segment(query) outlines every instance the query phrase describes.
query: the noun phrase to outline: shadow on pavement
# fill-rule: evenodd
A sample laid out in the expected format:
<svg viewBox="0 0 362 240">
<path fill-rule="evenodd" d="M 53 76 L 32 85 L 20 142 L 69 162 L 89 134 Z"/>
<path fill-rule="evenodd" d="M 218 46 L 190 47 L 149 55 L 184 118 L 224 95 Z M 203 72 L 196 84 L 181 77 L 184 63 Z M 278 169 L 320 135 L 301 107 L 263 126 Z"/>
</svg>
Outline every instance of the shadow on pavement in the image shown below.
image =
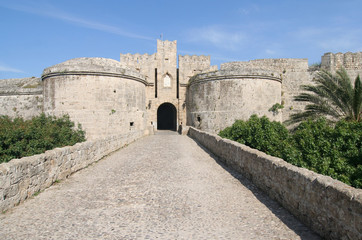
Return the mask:
<svg viewBox="0 0 362 240">
<path fill-rule="evenodd" d="M 269 209 L 271 210 L 273 214 L 277 217 L 292 230 L 298 235 L 299 235 L 302 240 L 316 240 L 323 239 L 319 235 L 314 232 L 302 223 L 296 218 L 287 210 L 281 206 L 278 202 L 272 199 L 265 193 L 258 188 L 249 180 L 240 173 L 228 166 L 223 162 L 219 158 L 213 154 L 197 141 L 191 138 L 199 146 L 225 170 L 253 193 L 255 197 Z"/>
</svg>

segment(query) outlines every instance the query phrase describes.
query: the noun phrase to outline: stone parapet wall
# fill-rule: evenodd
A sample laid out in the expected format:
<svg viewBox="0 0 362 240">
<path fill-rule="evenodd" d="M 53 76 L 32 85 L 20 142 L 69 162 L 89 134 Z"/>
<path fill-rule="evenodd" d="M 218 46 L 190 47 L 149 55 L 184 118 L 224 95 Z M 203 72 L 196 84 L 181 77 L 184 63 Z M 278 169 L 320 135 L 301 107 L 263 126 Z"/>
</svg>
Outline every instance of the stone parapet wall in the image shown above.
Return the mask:
<svg viewBox="0 0 362 240">
<path fill-rule="evenodd" d="M 191 127 L 188 134 L 215 155 L 223 162 L 249 179 L 257 186 L 278 202 L 313 230 L 322 236 L 327 239 L 362 239 L 362 190 L 351 187 L 341 182 L 305 169 L 294 166 L 279 158 L 273 157 L 259 151 L 233 141 L 227 139 L 223 139 L 217 135 L 201 131 Z"/>
<path fill-rule="evenodd" d="M 29 119 L 40 114 L 43 109 L 43 89 L 41 79 L 33 77 L 34 78 L 8 79 L 0 79 L 0 115 L 6 115 L 12 118 L 17 117 L 22 117 L 26 119 Z"/>
<path fill-rule="evenodd" d="M 210 81 L 219 79 L 226 79 L 230 76 L 251 76 L 261 78 L 268 79 L 280 82 L 282 82 L 281 78 L 278 77 L 280 76 L 274 76 L 273 71 L 255 68 L 251 69 L 244 69 L 234 68 L 236 69 L 230 68 L 232 69 L 224 69 L 219 71 L 209 72 L 198 74 L 194 76 L 190 79 L 189 84 L 192 85 L 198 82 L 203 81 Z"/>
<path fill-rule="evenodd" d="M 109 137 L 102 139 L 80 143 L 71 146 L 50 150 L 42 154 L 11 160 L 10 162 L 0 164 L 0 213 L 13 207 L 22 202 L 26 199 L 50 186 L 55 182 L 66 178 L 75 172 L 80 170 L 97 161 L 114 151 L 115 151 L 143 136 L 143 131 L 132 132 L 132 133 Z"/>
<path fill-rule="evenodd" d="M 44 69 L 42 76 L 42 79 L 46 78 L 50 76 L 59 75 L 75 74 L 82 75 L 80 74 L 95 75 L 100 75 L 115 76 L 120 77 L 127 76 L 132 79 L 146 83 L 143 75 L 139 73 L 134 71 L 130 68 L 126 68 L 117 61 L 112 59 L 102 58 L 74 58 L 66 61 Z"/>
</svg>

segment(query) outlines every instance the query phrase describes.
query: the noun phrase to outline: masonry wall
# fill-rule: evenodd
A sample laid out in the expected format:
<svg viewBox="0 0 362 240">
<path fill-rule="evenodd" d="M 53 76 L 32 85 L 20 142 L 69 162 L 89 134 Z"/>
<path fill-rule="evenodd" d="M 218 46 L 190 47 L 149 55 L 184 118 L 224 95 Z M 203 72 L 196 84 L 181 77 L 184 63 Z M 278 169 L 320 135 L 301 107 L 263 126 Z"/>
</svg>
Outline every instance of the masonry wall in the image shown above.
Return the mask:
<svg viewBox="0 0 362 240">
<path fill-rule="evenodd" d="M 280 103 L 281 93 L 281 79 L 269 75 L 265 75 L 267 71 L 238 71 L 234 70 L 226 71 L 221 71 L 202 74 L 197 75 L 190 80 L 187 96 L 187 107 L 188 111 L 187 124 L 208 132 L 217 133 L 226 127 L 230 126 L 238 119 L 247 120 L 253 113 L 261 116 L 265 115 L 273 120 L 281 120 L 281 114 L 274 114 L 268 110 L 276 103 Z"/>
<path fill-rule="evenodd" d="M 309 72 L 308 59 L 260 59 L 243 62 L 233 62 L 229 63 L 221 64 L 221 70 L 233 70 L 237 69 L 240 71 L 244 71 L 246 72 L 254 70 L 255 71 L 265 71 L 269 72 L 272 76 L 282 78 L 281 103 L 284 107 L 281 111 L 282 118 L 280 119 L 283 121 L 289 119 L 289 115 L 303 110 L 306 104 L 301 102 L 297 102 L 293 101 L 293 98 L 301 93 L 300 89 L 301 85 L 307 85 L 312 83 L 314 72 Z"/>
<path fill-rule="evenodd" d="M 326 53 L 322 56 L 321 67 L 333 73 L 337 70 L 338 70 L 342 67 L 346 70 L 351 78 L 351 79 L 354 83 L 354 81 L 357 75 L 358 75 L 362 76 L 362 52 L 353 53 L 349 52 L 346 53 Z"/>
<path fill-rule="evenodd" d="M 0 164 L 0 212 L 5 211 L 22 202 L 36 193 L 41 191 L 52 185 L 55 181 L 65 179 L 73 173 L 99 160 L 114 151 L 130 143 L 143 136 L 143 131 L 135 131 L 127 134 L 112 136 L 102 139 L 80 143 L 72 146 L 50 150 L 42 154 L 11 160 L 10 162 Z"/>
<path fill-rule="evenodd" d="M 187 84 L 190 78 L 197 74 L 203 73 L 205 72 L 218 71 L 217 66 L 211 66 L 210 63 L 210 56 L 200 56 L 192 55 L 194 56 L 184 55 L 185 56 L 179 55 L 178 58 L 180 74 L 180 83 L 183 84 Z"/>
<path fill-rule="evenodd" d="M 362 239 L 362 190 L 351 187 L 339 181 L 333 179 L 302 168 L 296 167 L 279 158 L 273 157 L 254 149 L 230 140 L 224 139 L 216 135 L 198 130 L 194 128 L 189 128 L 189 135 L 214 154 L 222 161 L 249 179 L 257 186 L 264 191 L 272 198 L 276 200 L 284 207 L 313 230 L 327 239 Z"/>
<path fill-rule="evenodd" d="M 87 139 L 93 139 L 113 135 L 124 134 L 135 131 L 142 131 L 146 130 L 145 122 L 147 118 L 145 106 L 146 102 L 145 90 L 146 82 L 142 76 L 138 74 L 120 67 L 119 62 L 109 59 L 80 58 L 67 61 L 44 70 L 43 76 L 44 88 L 44 112 L 51 115 L 60 116 L 68 113 L 72 121 L 81 124 L 87 135 Z"/>
<path fill-rule="evenodd" d="M 129 53 L 125 54 L 120 54 L 120 64 L 122 68 L 129 69 L 133 71 L 138 72 L 144 76 L 149 83 L 154 83 L 154 74 L 156 66 L 156 54 L 148 55 L 150 54 L 132 54 Z"/>
<path fill-rule="evenodd" d="M 165 41 L 157 40 L 157 49 L 156 58 L 157 78 L 157 82 L 156 84 L 155 74 L 154 72 L 153 77 L 154 87 L 147 87 L 147 98 L 150 104 L 150 108 L 148 110 L 149 116 L 148 123 L 153 122 L 155 129 L 157 129 L 157 111 L 160 105 L 164 103 L 170 103 L 176 108 L 177 114 L 177 122 L 181 122 L 180 117 L 179 100 L 177 97 L 177 41 Z M 157 98 L 155 93 L 155 89 L 157 89 Z"/>
<path fill-rule="evenodd" d="M 22 117 L 26 119 L 29 119 L 40 114 L 43 109 L 43 103 L 42 84 L 41 79 L 37 78 L 24 78 L 20 79 L 0 79 L 0 115 L 6 115 L 12 118 L 17 117 Z"/>
<path fill-rule="evenodd" d="M 179 91 L 180 97 L 179 108 L 182 109 L 181 114 L 183 114 L 181 118 L 185 126 L 187 119 L 186 105 L 187 93 L 187 89 L 190 78 L 197 74 L 219 70 L 217 66 L 210 66 L 210 56 L 201 56 L 191 55 L 193 56 L 187 55 L 178 55 L 179 75 Z"/>
<path fill-rule="evenodd" d="M 191 77 L 198 73 L 217 70 L 217 66 L 210 66 L 210 56 L 191 56 L 187 55 L 183 56 L 179 55 L 177 64 L 177 41 L 167 41 L 157 40 L 157 52 L 151 55 L 147 54 L 120 54 L 120 64 L 124 67 L 140 73 L 145 76 L 147 82 L 146 95 L 146 107 L 148 115 L 147 126 L 152 128 L 157 129 L 157 111 L 160 105 L 167 103 L 174 105 L 177 111 L 177 121 L 178 125 L 186 125 L 186 99 L 187 85 L 190 78 Z M 179 81 L 177 84 L 177 69 L 178 67 Z M 155 69 L 157 69 L 157 73 L 156 75 Z M 177 93 L 177 87 L 178 89 L 178 96 Z"/>
</svg>

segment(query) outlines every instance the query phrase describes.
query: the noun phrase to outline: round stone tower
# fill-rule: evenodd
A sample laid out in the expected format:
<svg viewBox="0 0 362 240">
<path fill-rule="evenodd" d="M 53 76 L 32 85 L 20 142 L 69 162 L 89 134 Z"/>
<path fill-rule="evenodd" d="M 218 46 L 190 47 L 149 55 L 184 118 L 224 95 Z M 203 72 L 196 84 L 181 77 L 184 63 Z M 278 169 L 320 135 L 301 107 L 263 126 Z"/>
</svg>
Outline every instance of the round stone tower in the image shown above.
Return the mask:
<svg viewBox="0 0 362 240">
<path fill-rule="evenodd" d="M 88 139 L 94 139 L 100 137 L 105 137 L 111 135 L 125 134 L 136 131 L 145 131 L 146 108 L 145 110 L 146 96 L 145 91 L 146 81 L 140 74 L 126 69 L 116 60 L 101 58 L 77 58 L 55 65 L 44 70 L 42 77 L 44 88 L 44 112 L 52 115 L 59 116 L 68 114 L 73 121 L 81 124 L 86 133 Z"/>
<path fill-rule="evenodd" d="M 187 124 L 209 132 L 217 133 L 224 128 L 232 125 L 236 119 L 247 120 L 253 113 L 261 116 L 265 115 L 271 119 L 280 121 L 282 116 L 268 111 L 274 104 L 281 102 L 281 79 L 273 76 L 273 74 L 265 70 L 243 70 L 243 71 L 235 70 L 224 70 L 196 75 L 190 79 L 187 97 Z"/>
</svg>

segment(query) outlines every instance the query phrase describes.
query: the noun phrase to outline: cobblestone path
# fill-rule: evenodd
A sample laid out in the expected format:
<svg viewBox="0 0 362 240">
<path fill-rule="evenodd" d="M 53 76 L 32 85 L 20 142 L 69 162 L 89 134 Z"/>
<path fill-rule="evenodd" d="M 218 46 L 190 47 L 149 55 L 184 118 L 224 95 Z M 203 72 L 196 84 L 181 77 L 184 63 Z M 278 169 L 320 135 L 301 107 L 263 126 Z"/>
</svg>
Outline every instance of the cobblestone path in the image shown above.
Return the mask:
<svg viewBox="0 0 362 240">
<path fill-rule="evenodd" d="M 249 182 L 221 165 L 189 137 L 164 132 L 157 135 L 149 136 L 135 142 L 93 165 L 52 186 L 37 196 L 0 215 L 0 238 L 5 240 L 14 239 L 75 239 L 79 240 L 92 239 L 266 239 L 320 239 L 316 235 L 298 221 L 285 210 L 258 190 Z"/>
</svg>

